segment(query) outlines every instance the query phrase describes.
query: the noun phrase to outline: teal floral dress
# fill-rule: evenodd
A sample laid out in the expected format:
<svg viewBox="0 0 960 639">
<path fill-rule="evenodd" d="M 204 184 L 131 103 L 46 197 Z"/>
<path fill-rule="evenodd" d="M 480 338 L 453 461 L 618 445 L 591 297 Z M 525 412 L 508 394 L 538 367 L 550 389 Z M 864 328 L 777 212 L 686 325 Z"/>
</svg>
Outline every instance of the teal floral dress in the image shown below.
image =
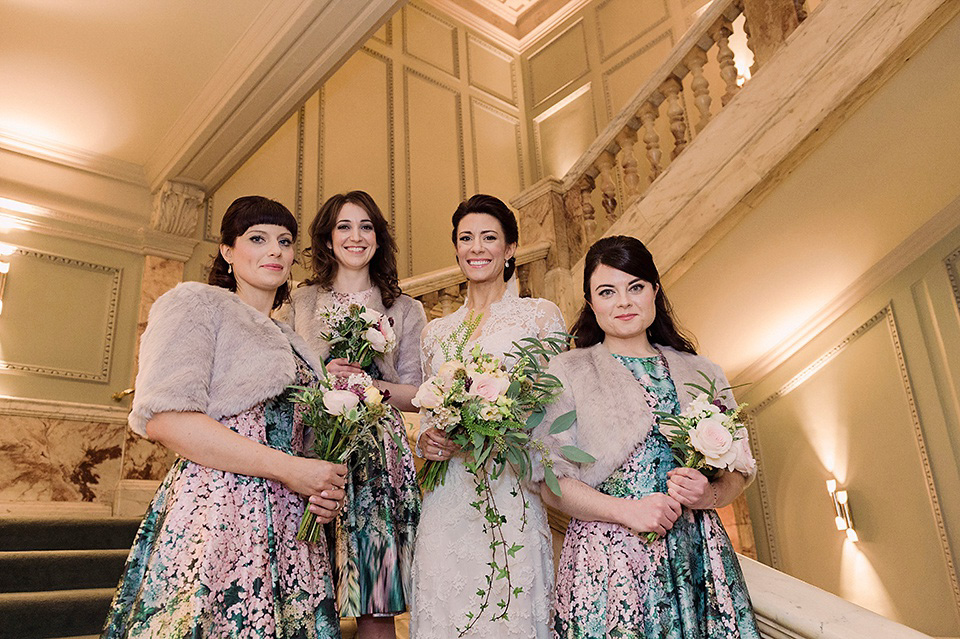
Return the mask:
<svg viewBox="0 0 960 639">
<path fill-rule="evenodd" d="M 217 470 L 178 457 L 160 487 L 138 531 L 105 624 L 102 639 L 133 637 L 173 639 L 206 637 L 248 639 L 337 639 L 341 637 L 326 543 L 312 544 L 295 540 L 305 500 L 280 482 Z M 243 436 L 290 454 L 300 454 L 304 443 L 299 409 L 285 393 L 220 422 Z M 316 384 L 316 374 L 297 356 L 297 385 Z"/>
<path fill-rule="evenodd" d="M 722 639 L 733 638 L 760 639 L 746 586 L 734 551 L 715 510 L 685 510 L 665 537 L 651 543 L 620 525 L 603 522 L 586 522 L 571 518 L 561 553 L 553 624 L 555 636 L 564 639 Z M 600 492 L 622 498 L 637 498 L 667 490 L 667 472 L 676 466 L 666 439 L 654 428 L 626 462 L 597 487 Z M 665 361 L 661 356 L 638 358 L 615 356 L 645 388 L 650 410 L 675 413 L 680 409 L 677 394 Z"/>
</svg>

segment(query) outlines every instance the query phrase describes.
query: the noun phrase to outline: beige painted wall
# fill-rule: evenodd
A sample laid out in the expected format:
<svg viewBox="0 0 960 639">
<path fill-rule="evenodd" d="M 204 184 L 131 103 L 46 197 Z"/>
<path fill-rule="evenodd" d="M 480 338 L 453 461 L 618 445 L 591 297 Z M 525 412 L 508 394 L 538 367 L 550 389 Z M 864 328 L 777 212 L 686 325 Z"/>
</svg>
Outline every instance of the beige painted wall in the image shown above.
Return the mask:
<svg viewBox="0 0 960 639">
<path fill-rule="evenodd" d="M 214 194 L 200 251 L 188 265 L 186 278 L 198 278 L 214 248 L 213 243 L 225 208 L 236 196 L 257 192 L 286 202 L 306 227 L 326 197 L 352 188 L 370 191 L 391 222 L 400 249 L 399 262 L 401 277 L 447 267 L 453 260 L 449 237 L 449 219 L 460 200 L 476 192 L 488 192 L 507 200 L 525 187 L 531 178 L 524 138 L 518 56 L 502 49 L 428 5 L 413 2 L 405 6 L 335 73 L 279 131 Z"/>
</svg>

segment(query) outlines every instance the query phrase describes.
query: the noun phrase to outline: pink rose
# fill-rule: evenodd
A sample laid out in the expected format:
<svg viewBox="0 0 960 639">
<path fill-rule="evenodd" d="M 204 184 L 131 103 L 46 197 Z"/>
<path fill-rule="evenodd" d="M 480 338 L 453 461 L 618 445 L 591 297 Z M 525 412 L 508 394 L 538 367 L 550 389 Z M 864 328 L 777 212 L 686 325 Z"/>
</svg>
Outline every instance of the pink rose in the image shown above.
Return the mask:
<svg viewBox="0 0 960 639">
<path fill-rule="evenodd" d="M 369 327 L 364 334 L 365 339 L 369 342 L 374 350 L 381 353 L 385 351 L 387 343 L 387 340 L 381 331 L 374 327 Z"/>
<path fill-rule="evenodd" d="M 432 377 L 421 385 L 412 401 L 415 406 L 428 410 L 432 410 L 441 405 L 443 398 L 440 389 L 435 385 L 436 377 Z"/>
<path fill-rule="evenodd" d="M 504 394 L 509 387 L 509 379 L 505 377 L 492 375 L 488 373 L 482 373 L 474 376 L 470 389 L 469 394 L 478 396 L 490 402 L 495 402 L 500 395 Z"/>
<path fill-rule="evenodd" d="M 359 404 L 359 398 L 355 393 L 345 390 L 331 390 L 324 393 L 323 397 L 323 401 L 325 409 L 329 414 L 336 415 L 344 415 Z"/>
<path fill-rule="evenodd" d="M 706 463 L 715 468 L 725 468 L 735 460 L 736 454 L 732 449 L 733 436 L 723 424 L 720 416 L 712 416 L 702 419 L 695 428 L 689 431 L 690 441 L 693 447 L 704 456 Z"/>
<path fill-rule="evenodd" d="M 749 443 L 746 428 L 740 428 L 735 434 L 735 439 L 732 446 L 736 456 L 731 469 L 740 472 L 746 475 L 752 474 L 756 468 L 756 462 L 749 447 Z"/>
</svg>

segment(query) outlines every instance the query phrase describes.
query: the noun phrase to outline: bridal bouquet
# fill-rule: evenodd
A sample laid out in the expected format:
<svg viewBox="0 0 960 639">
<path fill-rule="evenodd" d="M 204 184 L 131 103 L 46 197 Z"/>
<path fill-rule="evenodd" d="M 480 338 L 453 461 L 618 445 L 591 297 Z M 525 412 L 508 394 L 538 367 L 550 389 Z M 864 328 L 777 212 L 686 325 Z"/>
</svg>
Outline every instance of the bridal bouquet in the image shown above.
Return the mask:
<svg viewBox="0 0 960 639">
<path fill-rule="evenodd" d="M 361 368 L 369 367 L 376 353 L 382 354 L 391 351 L 396 343 L 396 336 L 392 326 L 392 319 L 374 310 L 355 304 L 349 306 L 339 305 L 323 312 L 322 316 L 330 330 L 320 335 L 331 345 L 330 355 L 334 358 L 344 358 L 351 362 L 359 363 Z"/>
<path fill-rule="evenodd" d="M 385 396 L 373 384 L 373 380 L 367 374 L 355 374 L 348 377 L 332 376 L 322 377 L 317 387 L 290 387 L 294 392 L 292 401 L 303 406 L 303 425 L 312 429 L 314 436 L 313 451 L 318 459 L 335 463 L 348 463 L 352 454 L 360 448 L 369 446 L 374 450 L 382 449 L 382 438 L 385 432 L 397 438 L 391 426 L 396 417 L 393 408 L 384 402 Z M 297 539 L 316 543 L 324 536 L 323 527 L 309 510 L 305 510 L 298 532 Z"/>
<path fill-rule="evenodd" d="M 675 461 L 682 466 L 699 470 L 710 478 L 721 470 L 737 471 L 747 474 L 752 473 L 756 467 L 756 462 L 750 450 L 747 431 L 739 417 L 747 404 L 737 404 L 729 408 L 718 395 L 732 387 L 718 389 L 716 381 L 698 370 L 706 382 L 705 386 L 688 383 L 697 393 L 691 391 L 692 401 L 677 415 L 661 412 L 654 412 L 659 419 L 659 431 L 667 440 L 672 450 Z M 651 540 L 658 538 L 656 533 L 648 533 L 647 538 Z"/>
<path fill-rule="evenodd" d="M 545 452 L 544 444 L 531 438 L 532 431 L 543 419 L 545 408 L 562 390 L 560 380 L 543 370 L 548 359 L 565 349 L 569 337 L 559 334 L 542 339 L 527 338 L 503 359 L 484 353 L 478 345 L 466 352 L 466 345 L 481 318 L 470 316 L 440 346 L 447 360 L 434 375 L 421 384 L 413 403 L 422 409 L 421 429 L 434 427 L 445 432 L 465 456 L 465 467 L 475 480 L 477 499 L 470 504 L 484 519 L 484 530 L 490 533 L 492 558 L 485 586 L 476 591 L 481 600 L 478 613 L 467 613 L 467 626 L 458 629 L 462 638 L 489 606 L 493 581 L 505 579 L 507 596 L 498 602 L 493 619 L 507 619 L 510 599 L 524 591 L 510 582 L 509 562 L 523 546 L 506 540 L 503 529 L 506 518 L 497 507 L 490 481 L 500 477 L 508 466 L 513 469 L 515 482 L 511 495 L 523 501 L 521 529 L 526 522 L 526 500 L 523 494 L 522 480 L 531 476 L 533 451 Z M 425 492 L 443 483 L 450 462 L 427 460 L 417 475 Z M 549 487 L 559 496 L 559 486 L 548 454 L 541 454 Z M 562 451 L 571 461 L 592 462 L 593 457 L 570 445 Z M 557 419 L 551 428 L 552 434 L 568 429 L 576 417 L 572 411 Z M 508 369 L 504 362 L 511 360 L 515 363 Z"/>
</svg>

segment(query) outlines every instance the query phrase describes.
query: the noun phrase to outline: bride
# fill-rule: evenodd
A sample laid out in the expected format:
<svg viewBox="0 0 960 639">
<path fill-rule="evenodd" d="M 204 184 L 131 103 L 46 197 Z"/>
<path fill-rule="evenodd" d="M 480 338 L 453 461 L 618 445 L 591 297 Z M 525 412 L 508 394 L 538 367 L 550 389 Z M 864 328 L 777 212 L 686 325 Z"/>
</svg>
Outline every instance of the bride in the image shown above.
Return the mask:
<svg viewBox="0 0 960 639">
<path fill-rule="evenodd" d="M 411 616 L 411 639 L 452 639 L 469 623 L 468 613 L 479 614 L 478 588 L 484 588 L 491 558 L 490 539 L 481 516 L 470 504 L 476 497 L 474 481 L 454 447 L 441 431 L 431 427 L 421 432 L 417 452 L 427 460 L 451 460 L 444 483 L 424 496 L 414 555 L 413 576 L 414 588 Z M 467 297 L 463 306 L 451 315 L 431 321 L 424 330 L 422 348 L 424 377 L 434 374 L 446 359 L 440 345 L 471 313 L 482 316 L 469 344 L 479 344 L 484 352 L 498 357 L 513 350 L 513 343 L 527 337 L 541 338 L 566 329 L 558 307 L 547 299 L 521 298 L 506 285 L 515 270 L 518 224 L 512 212 L 498 198 L 478 194 L 461 203 L 452 217 L 453 237 L 458 264 L 467 279 Z M 504 535 L 523 546 L 509 566 L 512 585 L 523 589 L 510 603 L 508 620 L 490 620 L 499 611 L 494 603 L 506 598 L 506 579 L 494 580 L 489 607 L 465 636 L 528 639 L 549 637 L 548 624 L 554 577 L 551 537 L 544 508 L 537 491 L 525 488 L 521 497 L 511 495 L 516 479 L 506 473 L 492 483 L 496 504 L 505 516 Z M 524 498 L 527 502 L 526 523 L 520 531 Z"/>
</svg>

